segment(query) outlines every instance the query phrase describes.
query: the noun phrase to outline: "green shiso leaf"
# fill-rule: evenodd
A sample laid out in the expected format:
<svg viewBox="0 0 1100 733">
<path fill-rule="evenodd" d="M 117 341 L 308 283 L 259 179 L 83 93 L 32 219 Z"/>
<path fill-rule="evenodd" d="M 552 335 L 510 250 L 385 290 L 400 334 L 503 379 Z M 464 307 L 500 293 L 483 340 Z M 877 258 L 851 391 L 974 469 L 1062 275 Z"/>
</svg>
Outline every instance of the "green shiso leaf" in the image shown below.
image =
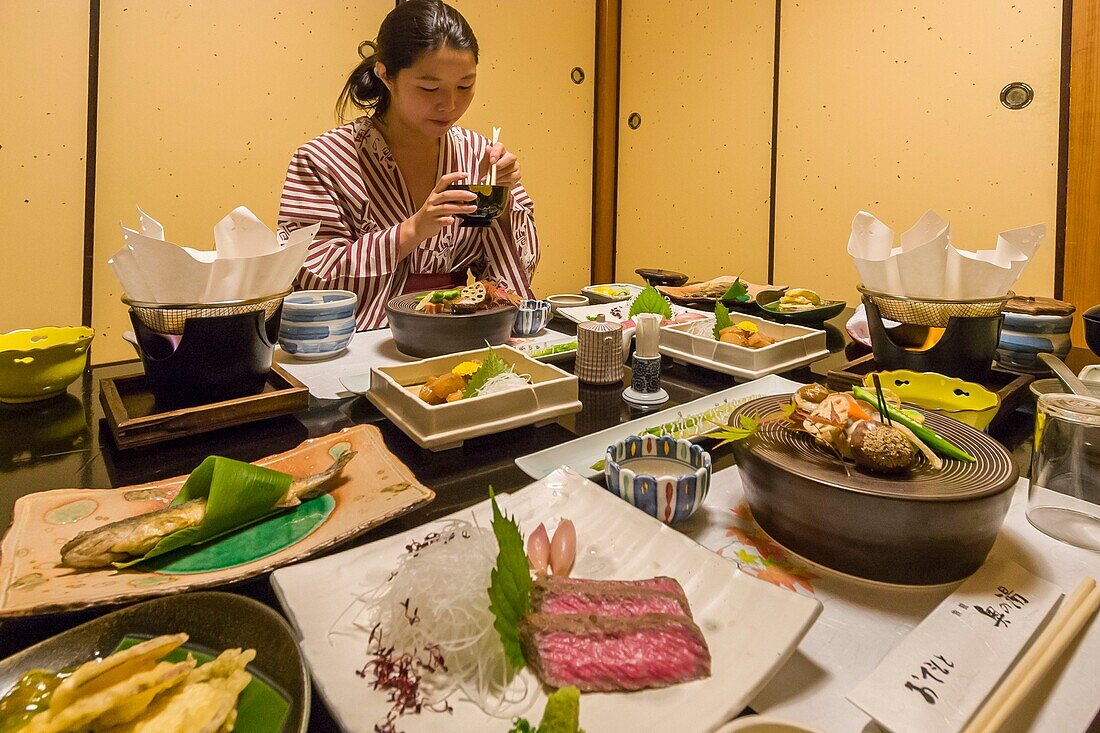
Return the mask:
<svg viewBox="0 0 1100 733">
<path fill-rule="evenodd" d="M 750 298 L 747 288 L 738 276 L 727 291 L 721 296 L 720 301 L 731 302 L 747 302 Z"/>
<path fill-rule="evenodd" d="M 653 313 L 662 315 L 664 319 L 668 320 L 672 318 L 672 310 L 669 301 L 656 290 L 652 285 L 648 285 L 632 302 L 628 314 L 630 318 L 642 313 Z"/>
<path fill-rule="evenodd" d="M 488 380 L 505 372 L 510 368 L 508 364 L 496 354 L 497 353 L 489 346 L 486 356 L 478 370 L 472 375 L 463 393 L 463 400 L 476 396 Z"/>
<path fill-rule="evenodd" d="M 727 308 L 720 299 L 715 305 L 715 324 L 713 334 L 715 339 L 718 340 L 722 330 L 733 325 Z"/>
<path fill-rule="evenodd" d="M 493 516 L 491 526 L 498 543 L 497 563 L 491 574 L 491 584 L 488 590 L 490 609 L 494 616 L 494 627 L 498 633 L 512 668 L 518 670 L 526 666 L 519 640 L 518 624 L 522 616 L 530 610 L 530 590 L 531 582 L 528 560 L 523 549 L 523 538 L 515 521 L 502 514 L 495 499 L 495 493 L 489 488 Z"/>
</svg>

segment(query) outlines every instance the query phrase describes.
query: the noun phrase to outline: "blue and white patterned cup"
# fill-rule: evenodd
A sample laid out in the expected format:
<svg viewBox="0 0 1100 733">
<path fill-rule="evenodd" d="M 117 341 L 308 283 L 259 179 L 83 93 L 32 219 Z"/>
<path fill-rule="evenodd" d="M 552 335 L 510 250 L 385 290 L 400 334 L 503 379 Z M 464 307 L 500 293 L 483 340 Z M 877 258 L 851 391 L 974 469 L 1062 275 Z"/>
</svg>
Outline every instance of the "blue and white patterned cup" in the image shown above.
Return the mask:
<svg viewBox="0 0 1100 733">
<path fill-rule="evenodd" d="M 551 303 L 546 300 L 525 299 L 521 301 L 515 319 L 513 333 L 518 336 L 531 336 L 543 330 L 551 318 Z"/>
<path fill-rule="evenodd" d="M 355 316 L 357 297 L 354 292 L 341 290 L 308 290 L 293 293 L 284 299 L 279 334 L 279 343 L 285 352 L 300 359 L 317 360 L 335 357 L 346 349 L 355 332 Z"/>
<path fill-rule="evenodd" d="M 646 513 L 667 524 L 674 523 L 688 518 L 701 506 L 709 490 L 712 468 L 710 455 L 699 446 L 686 440 L 663 436 L 631 436 L 607 448 L 604 469 L 607 489 Z"/>
</svg>

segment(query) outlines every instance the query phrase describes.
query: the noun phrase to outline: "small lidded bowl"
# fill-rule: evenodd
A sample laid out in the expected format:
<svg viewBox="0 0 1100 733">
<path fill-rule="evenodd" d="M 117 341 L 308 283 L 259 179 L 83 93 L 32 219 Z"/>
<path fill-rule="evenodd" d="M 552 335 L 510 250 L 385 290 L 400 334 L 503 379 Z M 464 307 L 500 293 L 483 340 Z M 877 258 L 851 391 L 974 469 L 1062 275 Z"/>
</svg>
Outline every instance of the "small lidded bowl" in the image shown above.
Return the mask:
<svg viewBox="0 0 1100 733">
<path fill-rule="evenodd" d="M 278 341 L 285 352 L 299 359 L 318 360 L 335 357 L 347 348 L 355 332 L 356 293 L 344 290 L 303 290 L 288 295 L 283 302 Z"/>
<path fill-rule="evenodd" d="M 631 436 L 610 446 L 606 453 L 604 471 L 608 490 L 667 525 L 687 519 L 701 506 L 708 493 L 712 470 L 711 456 L 700 447 L 687 440 L 664 436 Z"/>
<path fill-rule="evenodd" d="M 513 331 L 516 336 L 531 336 L 543 330 L 551 318 L 551 304 L 548 300 L 526 299 L 520 302 L 515 318 L 515 323 Z"/>
</svg>

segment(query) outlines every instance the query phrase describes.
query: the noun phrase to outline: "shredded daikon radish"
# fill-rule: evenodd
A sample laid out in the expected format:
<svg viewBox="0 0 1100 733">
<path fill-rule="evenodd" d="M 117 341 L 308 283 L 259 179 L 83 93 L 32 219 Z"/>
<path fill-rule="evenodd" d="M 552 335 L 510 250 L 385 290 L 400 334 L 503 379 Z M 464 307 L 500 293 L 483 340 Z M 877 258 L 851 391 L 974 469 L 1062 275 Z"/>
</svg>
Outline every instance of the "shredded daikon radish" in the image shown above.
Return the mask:
<svg viewBox="0 0 1100 733">
<path fill-rule="evenodd" d="M 478 395 L 483 396 L 518 388 L 529 386 L 530 382 L 530 375 L 520 375 L 511 370 L 507 370 L 486 380 L 484 384 L 478 392 Z"/>
<path fill-rule="evenodd" d="M 511 718 L 526 712 L 537 696 L 537 686 L 529 683 L 528 676 L 512 672 L 489 609 L 488 590 L 499 546 L 492 532 L 462 520 L 452 520 L 420 542 L 410 544 L 387 581 L 360 598 L 368 610 L 353 622 L 362 629 L 380 629 L 383 644 L 401 654 L 422 655 L 426 652 L 441 654 L 443 664 L 422 674 L 421 689 L 425 703 L 440 705 L 457 690 L 491 717 Z"/>
</svg>

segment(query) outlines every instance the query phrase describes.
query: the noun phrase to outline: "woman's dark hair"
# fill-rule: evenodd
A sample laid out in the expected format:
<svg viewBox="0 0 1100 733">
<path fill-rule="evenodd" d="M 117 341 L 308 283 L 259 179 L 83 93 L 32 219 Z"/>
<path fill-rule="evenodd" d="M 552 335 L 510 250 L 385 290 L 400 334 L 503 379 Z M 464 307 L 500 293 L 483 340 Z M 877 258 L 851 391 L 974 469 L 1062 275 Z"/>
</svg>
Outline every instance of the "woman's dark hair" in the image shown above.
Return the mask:
<svg viewBox="0 0 1100 733">
<path fill-rule="evenodd" d="M 337 101 L 337 115 L 341 117 L 349 104 L 374 116 L 383 116 L 390 105 L 390 93 L 374 70 L 376 62 L 382 62 L 391 80 L 400 70 L 410 67 L 422 53 L 446 47 L 473 52 L 476 64 L 478 53 L 478 43 L 470 25 L 456 9 L 438 0 L 406 0 L 390 11 L 383 21 L 375 41 L 363 41 L 358 50 L 362 60 L 350 74 Z"/>
</svg>

